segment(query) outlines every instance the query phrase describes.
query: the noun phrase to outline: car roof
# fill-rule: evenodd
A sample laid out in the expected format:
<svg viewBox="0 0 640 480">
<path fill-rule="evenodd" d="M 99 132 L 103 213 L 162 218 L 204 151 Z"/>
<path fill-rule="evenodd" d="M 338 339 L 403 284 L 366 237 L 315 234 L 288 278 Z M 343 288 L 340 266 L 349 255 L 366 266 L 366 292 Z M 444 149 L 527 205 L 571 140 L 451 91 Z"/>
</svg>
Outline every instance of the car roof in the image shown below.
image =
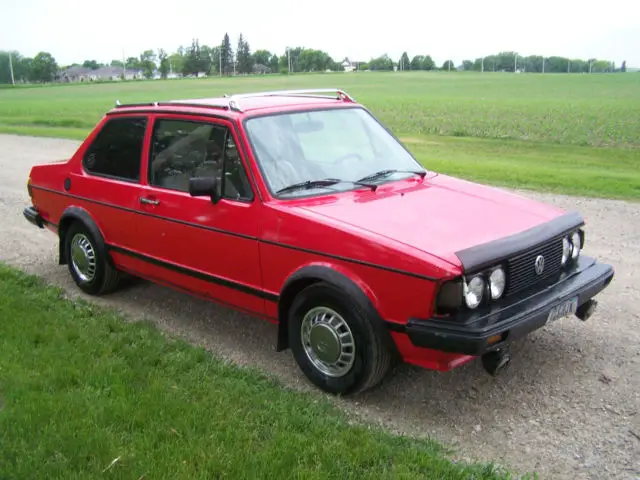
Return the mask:
<svg viewBox="0 0 640 480">
<path fill-rule="evenodd" d="M 130 104 L 120 104 L 117 100 L 115 106 L 107 114 L 122 113 L 160 111 L 166 112 L 210 115 L 214 113 L 232 118 L 264 113 L 313 108 L 321 108 L 346 106 L 358 104 L 354 98 L 342 90 L 338 89 L 310 89 L 306 90 L 283 90 L 227 95 L 219 97 L 186 99 Z"/>
</svg>

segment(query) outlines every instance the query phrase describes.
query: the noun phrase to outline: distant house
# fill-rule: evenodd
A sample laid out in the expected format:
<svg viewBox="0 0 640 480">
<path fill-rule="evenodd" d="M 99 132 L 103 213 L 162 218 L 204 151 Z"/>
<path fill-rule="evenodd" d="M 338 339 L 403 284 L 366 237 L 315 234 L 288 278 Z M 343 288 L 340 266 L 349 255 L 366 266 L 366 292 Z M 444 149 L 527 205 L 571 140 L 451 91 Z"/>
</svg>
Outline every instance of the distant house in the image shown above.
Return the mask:
<svg viewBox="0 0 640 480">
<path fill-rule="evenodd" d="M 271 73 L 271 68 L 263 64 L 257 63 L 253 65 L 253 73 L 256 74 L 266 74 Z"/>
<path fill-rule="evenodd" d="M 86 82 L 99 81 L 112 81 L 121 80 L 123 76 L 127 80 L 131 80 L 143 78 L 143 74 L 142 70 L 134 69 L 128 69 L 124 70 L 120 67 L 102 67 L 94 70 L 86 67 L 70 67 L 58 73 L 58 81 L 64 83 Z"/>
<path fill-rule="evenodd" d="M 85 67 L 73 66 L 75 67 L 70 67 L 62 71 L 58 74 L 58 81 L 66 83 L 75 82 L 81 82 L 92 81 L 94 76 L 93 74 L 94 70 Z"/>
<path fill-rule="evenodd" d="M 359 64 L 363 63 L 364 62 L 352 61 L 347 57 L 345 57 L 341 64 L 344 69 L 345 72 L 352 72 L 358 70 L 359 66 Z"/>
</svg>

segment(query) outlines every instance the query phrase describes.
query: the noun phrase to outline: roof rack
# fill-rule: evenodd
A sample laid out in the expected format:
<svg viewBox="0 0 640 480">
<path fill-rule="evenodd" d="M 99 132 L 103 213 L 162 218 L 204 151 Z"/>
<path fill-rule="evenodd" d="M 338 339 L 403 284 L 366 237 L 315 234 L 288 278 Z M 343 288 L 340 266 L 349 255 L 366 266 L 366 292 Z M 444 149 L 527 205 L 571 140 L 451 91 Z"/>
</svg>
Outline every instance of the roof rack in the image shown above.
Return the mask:
<svg viewBox="0 0 640 480">
<path fill-rule="evenodd" d="M 151 107 L 174 106 L 186 106 L 203 108 L 222 109 L 226 110 L 230 109 L 229 102 L 222 102 L 218 104 L 211 103 L 211 99 L 207 99 L 207 101 L 189 100 L 181 100 L 158 102 L 149 102 L 137 103 L 121 104 L 117 99 L 114 108 L 139 107 Z"/>
<path fill-rule="evenodd" d="M 347 93 L 341 89 L 323 88 L 313 89 L 281 90 L 228 95 L 224 94 L 223 96 L 209 99 L 177 100 L 162 102 L 153 102 L 126 104 L 122 104 L 116 99 L 115 108 L 133 107 L 142 106 L 151 106 L 155 107 L 172 105 L 173 106 L 186 106 L 232 110 L 239 112 L 243 111 L 240 105 L 240 100 L 248 98 L 282 96 L 298 96 L 316 98 L 333 98 L 345 102 L 354 103 L 355 99 Z M 220 100 L 220 103 L 211 103 L 215 100 Z"/>
<path fill-rule="evenodd" d="M 351 96 L 341 89 L 329 88 L 320 88 L 318 89 L 307 89 L 283 90 L 237 94 L 230 96 L 231 97 L 224 95 L 229 98 L 236 99 L 269 96 L 296 96 L 315 97 L 319 96 L 327 98 L 331 98 L 335 97 L 336 99 L 349 102 L 353 102 L 355 101 Z M 327 94 L 334 94 L 332 95 L 325 95 Z"/>
</svg>

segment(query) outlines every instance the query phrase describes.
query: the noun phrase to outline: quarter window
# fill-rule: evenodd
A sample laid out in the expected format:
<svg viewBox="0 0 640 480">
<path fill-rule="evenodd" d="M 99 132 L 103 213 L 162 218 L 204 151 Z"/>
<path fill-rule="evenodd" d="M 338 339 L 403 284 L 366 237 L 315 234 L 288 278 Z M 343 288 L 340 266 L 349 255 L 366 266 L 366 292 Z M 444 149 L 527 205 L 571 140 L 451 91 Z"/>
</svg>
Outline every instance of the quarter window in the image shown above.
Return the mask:
<svg viewBox="0 0 640 480">
<path fill-rule="evenodd" d="M 225 197 L 238 200 L 252 200 L 252 192 L 232 135 L 227 127 L 213 123 L 167 119 L 163 119 L 156 122 L 151 143 L 149 170 L 149 183 L 154 186 L 181 191 L 188 192 L 189 179 L 193 177 L 215 177 L 218 181 L 218 193 Z"/>
<path fill-rule="evenodd" d="M 110 119 L 102 128 L 86 152 L 83 160 L 84 168 L 90 173 L 96 175 L 102 175 L 130 181 L 139 181 L 142 151 L 147 123 L 147 118 L 137 118 L 127 117 Z"/>
</svg>

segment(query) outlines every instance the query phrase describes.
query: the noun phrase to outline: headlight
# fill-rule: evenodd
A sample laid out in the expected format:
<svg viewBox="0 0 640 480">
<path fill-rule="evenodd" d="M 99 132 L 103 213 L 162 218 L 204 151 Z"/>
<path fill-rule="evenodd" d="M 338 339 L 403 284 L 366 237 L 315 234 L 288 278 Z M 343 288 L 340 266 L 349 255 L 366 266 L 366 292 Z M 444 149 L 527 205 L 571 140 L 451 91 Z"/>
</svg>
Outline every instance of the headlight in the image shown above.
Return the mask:
<svg viewBox="0 0 640 480">
<path fill-rule="evenodd" d="M 577 258 L 580 252 L 581 246 L 581 240 L 579 232 L 578 233 L 577 231 L 573 233 L 571 237 L 572 249 L 571 255 L 573 259 Z"/>
<path fill-rule="evenodd" d="M 565 265 L 570 257 L 572 253 L 572 245 L 568 237 L 564 237 L 562 243 L 563 241 L 563 247 L 561 265 Z"/>
<path fill-rule="evenodd" d="M 506 276 L 504 271 L 501 267 L 497 267 L 491 274 L 489 278 L 489 283 L 491 298 L 494 300 L 499 299 L 502 295 L 504 291 L 506 283 Z"/>
<path fill-rule="evenodd" d="M 469 308 L 474 309 L 479 306 L 482 300 L 485 287 L 485 281 L 479 276 L 474 276 L 469 282 L 464 284 L 464 296 L 466 304 Z"/>
</svg>

